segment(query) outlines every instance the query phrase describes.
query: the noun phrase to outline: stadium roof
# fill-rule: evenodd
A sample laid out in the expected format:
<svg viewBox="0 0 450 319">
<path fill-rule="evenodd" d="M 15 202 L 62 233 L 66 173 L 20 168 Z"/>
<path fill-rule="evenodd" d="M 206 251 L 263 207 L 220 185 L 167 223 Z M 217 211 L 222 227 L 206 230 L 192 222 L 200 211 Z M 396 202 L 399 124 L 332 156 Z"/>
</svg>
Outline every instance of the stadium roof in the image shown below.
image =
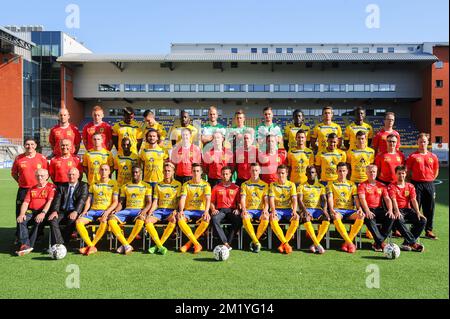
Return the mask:
<svg viewBox="0 0 450 319">
<path fill-rule="evenodd" d="M 74 54 L 61 55 L 57 60 L 58 62 L 75 63 L 102 62 L 390 62 L 427 61 L 431 62 L 438 61 L 437 57 L 431 54 L 423 53 L 284 53 L 278 54 L 274 53 L 262 54 L 249 53 L 243 54 L 209 53 L 175 53 L 163 55 L 111 54 Z"/>
<path fill-rule="evenodd" d="M 33 46 L 37 46 L 34 43 L 16 34 L 5 28 L 0 26 L 0 40 L 4 41 L 16 46 L 29 50 L 31 50 Z"/>
</svg>

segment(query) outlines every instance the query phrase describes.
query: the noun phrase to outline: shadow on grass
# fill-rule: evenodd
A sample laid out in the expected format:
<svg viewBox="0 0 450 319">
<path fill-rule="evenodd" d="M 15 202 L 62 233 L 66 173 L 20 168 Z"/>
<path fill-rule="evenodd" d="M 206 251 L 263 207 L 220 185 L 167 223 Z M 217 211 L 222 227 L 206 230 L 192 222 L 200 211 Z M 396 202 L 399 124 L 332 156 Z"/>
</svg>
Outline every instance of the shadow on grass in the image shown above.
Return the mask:
<svg viewBox="0 0 450 319">
<path fill-rule="evenodd" d="M 378 260 L 389 260 L 386 257 L 382 256 L 362 256 L 361 258 L 367 259 Z"/>
<path fill-rule="evenodd" d="M 54 261 L 54 259 L 49 256 L 41 256 L 39 257 L 33 257 L 32 260 L 45 261 Z"/>
<path fill-rule="evenodd" d="M 213 258 L 195 258 L 192 260 L 200 262 L 216 262 L 218 261 Z"/>
</svg>

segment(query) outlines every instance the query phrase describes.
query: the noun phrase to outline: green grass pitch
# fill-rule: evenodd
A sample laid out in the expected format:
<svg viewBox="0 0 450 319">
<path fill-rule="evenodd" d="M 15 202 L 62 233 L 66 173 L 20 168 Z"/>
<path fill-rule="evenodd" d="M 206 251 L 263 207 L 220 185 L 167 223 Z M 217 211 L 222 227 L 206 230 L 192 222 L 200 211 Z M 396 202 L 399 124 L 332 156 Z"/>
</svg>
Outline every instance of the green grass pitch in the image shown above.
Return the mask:
<svg viewBox="0 0 450 319">
<path fill-rule="evenodd" d="M 172 248 L 166 256 L 153 255 L 137 250 L 130 256 L 118 255 L 108 251 L 106 243 L 99 245 L 99 253 L 88 257 L 69 252 L 65 259 L 57 261 L 49 259 L 48 255 L 42 253 L 43 247 L 47 245 L 47 229 L 42 244 L 38 245 L 35 252 L 23 257 L 14 256 L 14 205 L 17 187 L 8 170 L 2 169 L 0 173 L 0 241 L 0 298 L 202 298 L 357 298 L 449 298 L 448 278 L 449 244 L 448 169 L 443 169 L 439 178 L 444 182 L 437 186 L 437 202 L 435 230 L 439 237 L 437 241 L 421 239 L 426 248 L 424 253 L 402 252 L 398 260 L 385 260 L 380 253 L 371 252 L 368 239 L 363 239 L 364 247 L 353 255 L 338 251 L 341 241 L 332 237 L 332 247 L 323 255 L 314 255 L 306 252 L 310 240 L 302 238 L 302 251 L 295 251 L 290 255 L 282 255 L 273 251 L 264 250 L 259 254 L 234 249 L 226 262 L 214 262 L 212 252 L 204 251 L 197 255 L 176 253 Z M 79 266 L 80 289 L 70 289 L 66 287 L 66 279 L 73 273 L 67 272 L 69 264 Z M 372 273 L 366 271 L 370 265 L 377 265 L 380 275 L 379 288 L 367 288 L 366 280 Z M 401 240 L 393 240 L 399 244 Z M 141 245 L 135 241 L 135 246 Z"/>
</svg>

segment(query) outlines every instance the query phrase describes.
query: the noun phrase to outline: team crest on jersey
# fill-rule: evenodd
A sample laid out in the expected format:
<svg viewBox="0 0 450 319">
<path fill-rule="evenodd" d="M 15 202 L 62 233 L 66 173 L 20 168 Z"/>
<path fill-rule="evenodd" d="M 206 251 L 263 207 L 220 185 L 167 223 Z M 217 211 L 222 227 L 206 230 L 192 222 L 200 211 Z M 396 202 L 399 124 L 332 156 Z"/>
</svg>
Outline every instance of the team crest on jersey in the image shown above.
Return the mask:
<svg viewBox="0 0 450 319">
<path fill-rule="evenodd" d="M 47 197 L 47 190 L 43 190 L 41 194 L 42 197 Z"/>
<path fill-rule="evenodd" d="M 104 194 L 101 190 L 98 194 L 100 196 L 104 196 Z"/>
<path fill-rule="evenodd" d="M 37 192 L 35 191 L 31 191 L 31 197 L 35 198 L 37 194 Z"/>
<path fill-rule="evenodd" d="M 431 163 L 433 163 L 433 159 L 431 158 L 428 159 L 429 163 L 433 164 Z"/>
<path fill-rule="evenodd" d="M 409 196 L 410 192 L 407 190 L 405 190 L 405 196 Z"/>
<path fill-rule="evenodd" d="M 165 198 L 170 198 L 170 194 L 167 193 L 165 194 L 164 195 Z"/>
<path fill-rule="evenodd" d="M 124 171 L 127 171 L 128 170 L 128 166 L 126 165 L 124 165 L 123 168 Z"/>
<path fill-rule="evenodd" d="M 366 162 L 364 158 L 361 158 L 360 161 L 361 164 L 365 164 Z"/>
<path fill-rule="evenodd" d="M 230 195 L 234 195 L 235 190 L 234 192 L 234 190 L 230 190 Z"/>
<path fill-rule="evenodd" d="M 42 165 L 41 164 L 37 164 L 37 169 L 41 169 L 42 167 Z"/>
<path fill-rule="evenodd" d="M 100 128 L 99 131 L 100 133 L 104 133 L 104 128 Z"/>
<path fill-rule="evenodd" d="M 382 190 L 381 189 L 377 189 L 378 194 L 382 194 Z"/>
<path fill-rule="evenodd" d="M 396 159 L 399 163 L 401 160 L 402 159 L 398 156 L 397 155 Z"/>
<path fill-rule="evenodd" d="M 97 161 L 94 161 L 93 165 L 94 163 L 94 166 L 96 166 L 100 165 L 99 161 L 95 160 Z"/>
<path fill-rule="evenodd" d="M 72 161 L 68 161 L 67 164 L 68 167 L 71 167 L 72 165 Z"/>
<path fill-rule="evenodd" d="M 133 199 L 137 197 L 137 195 L 133 193 L 132 195 L 131 193 L 131 198 L 133 198 Z"/>
<path fill-rule="evenodd" d="M 345 192 L 342 192 L 340 193 L 341 197 L 345 197 L 346 193 L 345 195 Z"/>
<path fill-rule="evenodd" d="M 154 163 L 152 162 L 154 162 L 154 158 L 150 158 L 149 161 L 150 162 Z"/>
<path fill-rule="evenodd" d="M 422 161 L 421 158 L 416 158 L 416 162 L 420 163 Z"/>
<path fill-rule="evenodd" d="M 310 198 L 314 198 L 314 194 L 312 192 L 309 196 Z"/>
<path fill-rule="evenodd" d="M 21 163 L 20 166 L 22 168 L 26 168 L 27 167 L 26 163 Z"/>
<path fill-rule="evenodd" d="M 67 134 L 67 136 L 72 136 L 72 132 L 70 131 L 68 131 Z"/>
<path fill-rule="evenodd" d="M 285 195 L 283 194 L 281 194 L 280 198 L 283 199 L 285 198 Z"/>
<path fill-rule="evenodd" d="M 198 198 L 199 196 L 198 192 L 197 194 L 196 192 L 194 195 L 194 198 Z"/>
<path fill-rule="evenodd" d="M 370 189 L 368 189 L 366 190 L 368 194 L 372 194 L 372 190 Z"/>
</svg>

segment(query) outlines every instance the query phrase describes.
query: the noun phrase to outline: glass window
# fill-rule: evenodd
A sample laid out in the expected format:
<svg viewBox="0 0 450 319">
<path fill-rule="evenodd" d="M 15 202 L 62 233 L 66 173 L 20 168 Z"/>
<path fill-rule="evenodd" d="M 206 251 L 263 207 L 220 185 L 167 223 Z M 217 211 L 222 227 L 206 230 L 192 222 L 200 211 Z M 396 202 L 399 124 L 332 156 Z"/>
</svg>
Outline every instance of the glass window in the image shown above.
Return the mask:
<svg viewBox="0 0 450 319">
<path fill-rule="evenodd" d="M 304 90 L 304 85 L 302 84 L 298 84 L 298 92 L 303 92 Z"/>
<path fill-rule="evenodd" d="M 443 123 L 443 119 L 441 118 L 435 118 L 435 125 L 442 125 Z"/>
<path fill-rule="evenodd" d="M 369 53 L 369 51 L 370 51 L 368 47 L 364 47 L 366 48 L 363 48 L 363 53 Z"/>
<path fill-rule="evenodd" d="M 354 91 L 357 92 L 363 92 L 364 90 L 364 84 L 355 84 L 354 87 Z"/>
<path fill-rule="evenodd" d="M 276 48 L 276 53 L 282 53 L 282 48 Z"/>
<path fill-rule="evenodd" d="M 339 48 L 332 48 L 332 53 L 339 53 Z"/>
<path fill-rule="evenodd" d="M 342 92 L 346 92 L 346 85 L 344 84 L 340 84 L 340 91 Z"/>
<path fill-rule="evenodd" d="M 224 87 L 224 92 L 245 92 L 245 85 L 241 84 L 225 84 Z"/>
<path fill-rule="evenodd" d="M 120 84 L 99 84 L 98 90 L 101 92 L 120 92 Z"/>
<path fill-rule="evenodd" d="M 218 84 L 200 84 L 198 85 L 199 89 L 199 92 L 220 92 L 220 85 Z"/>
<path fill-rule="evenodd" d="M 51 45 L 43 45 L 41 46 L 42 50 L 42 56 L 50 56 L 51 54 Z"/>
<path fill-rule="evenodd" d="M 382 47 L 378 47 L 377 49 L 377 53 L 383 53 L 384 52 Z"/>
<path fill-rule="evenodd" d="M 442 61 L 438 61 L 434 63 L 436 69 L 440 69 L 444 67 L 444 62 Z"/>
<path fill-rule="evenodd" d="M 414 50 L 414 47 L 408 47 L 408 51 L 411 52 L 415 51 Z"/>
<path fill-rule="evenodd" d="M 325 92 L 329 92 L 330 90 L 330 85 L 328 84 L 324 84 L 323 87 L 323 91 Z"/>
<path fill-rule="evenodd" d="M 262 53 L 267 54 L 268 52 L 268 48 L 262 48 Z"/>
<path fill-rule="evenodd" d="M 170 92 L 170 85 L 168 84 L 149 84 L 148 87 L 149 92 Z"/>
<path fill-rule="evenodd" d="M 145 84 L 125 84 L 124 89 L 125 92 L 145 92 Z"/>
<path fill-rule="evenodd" d="M 257 53 L 257 48 L 251 48 L 251 53 Z"/>
<path fill-rule="evenodd" d="M 439 98 L 435 100 L 436 107 L 437 106 L 443 106 L 443 99 L 441 98 Z"/>
<path fill-rule="evenodd" d="M 313 49 L 311 48 L 306 48 L 306 53 L 313 53 Z"/>
<path fill-rule="evenodd" d="M 287 48 L 287 52 L 288 54 L 292 54 L 293 52 L 293 48 Z"/>
<path fill-rule="evenodd" d="M 304 84 L 304 91 L 307 92 L 314 92 L 314 84 Z"/>
<path fill-rule="evenodd" d="M 379 84 L 379 91 L 382 92 L 388 92 L 390 89 L 390 85 L 388 84 Z"/>
<path fill-rule="evenodd" d="M 388 47 L 388 53 L 394 53 L 395 51 L 394 47 Z"/>
<path fill-rule="evenodd" d="M 331 92 L 339 92 L 340 90 L 340 85 L 336 84 L 331 84 L 329 89 L 330 89 Z"/>
<path fill-rule="evenodd" d="M 58 45 L 52 45 L 51 48 L 51 55 L 55 57 L 59 57 L 60 55 L 60 46 Z"/>
<path fill-rule="evenodd" d="M 238 53 L 238 48 L 231 48 L 231 53 Z"/>
<path fill-rule="evenodd" d="M 442 88 L 443 86 L 443 80 L 436 80 L 436 87 L 438 88 Z"/>
<path fill-rule="evenodd" d="M 365 84 L 364 87 L 364 91 L 366 92 L 370 92 L 371 90 L 371 85 L 369 84 Z"/>
<path fill-rule="evenodd" d="M 215 52 L 215 48 L 205 48 L 204 51 L 206 53 L 214 53 Z"/>
<path fill-rule="evenodd" d="M 274 91 L 277 92 L 295 92 L 295 85 L 293 84 L 275 84 L 274 87 Z"/>
<path fill-rule="evenodd" d="M 440 144 L 443 142 L 443 137 L 441 136 L 435 136 L 435 143 Z"/>
<path fill-rule="evenodd" d="M 175 84 L 174 87 L 174 91 L 177 92 L 196 92 L 196 85 L 194 84 Z"/>
<path fill-rule="evenodd" d="M 314 84 L 314 92 L 320 92 L 320 84 Z"/>
<path fill-rule="evenodd" d="M 379 92 L 379 85 L 377 84 L 372 84 L 372 91 L 375 92 Z"/>
<path fill-rule="evenodd" d="M 395 92 L 396 90 L 396 85 L 394 84 L 390 84 L 390 90 L 391 92 Z"/>
<path fill-rule="evenodd" d="M 269 92 L 270 90 L 270 85 L 265 85 L 249 84 L 248 87 L 248 92 Z"/>
<path fill-rule="evenodd" d="M 353 47 L 352 49 L 352 53 L 358 53 L 358 48 L 357 47 Z"/>
</svg>

